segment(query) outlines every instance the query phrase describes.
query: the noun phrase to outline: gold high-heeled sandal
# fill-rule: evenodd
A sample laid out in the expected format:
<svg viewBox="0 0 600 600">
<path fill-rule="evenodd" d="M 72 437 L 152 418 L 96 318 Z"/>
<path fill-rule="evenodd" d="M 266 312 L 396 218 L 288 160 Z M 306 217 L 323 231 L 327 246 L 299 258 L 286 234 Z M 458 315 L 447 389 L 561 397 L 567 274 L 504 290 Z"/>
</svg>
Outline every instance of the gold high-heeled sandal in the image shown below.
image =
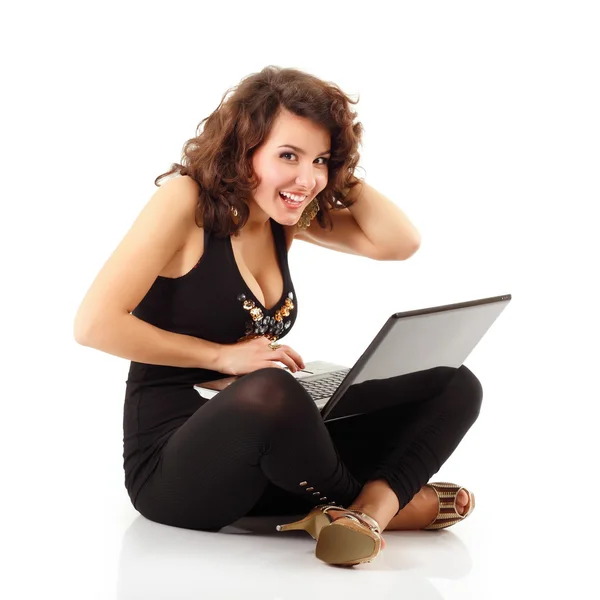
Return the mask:
<svg viewBox="0 0 600 600">
<path fill-rule="evenodd" d="M 352 566 L 363 563 L 369 563 L 380 554 L 382 543 L 380 526 L 374 519 L 359 511 L 348 509 L 331 523 L 321 529 L 315 550 L 315 554 L 317 558 L 329 564 L 343 566 Z"/>
<path fill-rule="evenodd" d="M 475 507 L 475 498 L 473 494 L 465 488 L 452 483 L 443 482 L 425 484 L 434 490 L 438 498 L 438 513 L 435 519 L 427 526 L 422 529 L 428 530 L 437 530 L 449 527 L 463 520 L 472 513 Z M 469 497 L 468 511 L 461 515 L 456 508 L 456 502 L 458 494 L 461 490 L 465 491 Z"/>
<path fill-rule="evenodd" d="M 330 524 L 334 519 L 328 513 L 329 510 L 345 510 L 342 506 L 336 505 L 329 505 L 326 504 L 317 506 L 310 511 L 306 517 L 298 521 L 282 525 L 277 525 L 276 529 L 279 531 L 304 530 L 308 532 L 316 541 L 319 537 L 319 534 L 322 528 Z"/>
</svg>

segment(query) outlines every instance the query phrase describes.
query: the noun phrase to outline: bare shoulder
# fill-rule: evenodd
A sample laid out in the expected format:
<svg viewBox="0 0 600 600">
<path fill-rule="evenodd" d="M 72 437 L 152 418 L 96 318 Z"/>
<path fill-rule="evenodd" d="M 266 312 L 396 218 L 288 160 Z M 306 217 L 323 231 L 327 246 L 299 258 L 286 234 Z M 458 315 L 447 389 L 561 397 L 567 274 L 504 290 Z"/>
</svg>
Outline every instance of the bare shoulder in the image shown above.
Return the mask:
<svg viewBox="0 0 600 600">
<path fill-rule="evenodd" d="M 176 200 L 182 200 L 187 199 L 188 202 L 194 201 L 196 204 L 200 190 L 199 184 L 191 177 L 186 175 L 171 178 L 162 184 L 157 191 L 163 190 L 171 197 Z"/>
<path fill-rule="evenodd" d="M 183 246 L 187 238 L 186 234 L 194 228 L 198 229 L 195 223 L 195 217 L 198 201 L 199 187 L 196 181 L 188 176 L 178 176 L 166 181 L 156 190 L 139 215 L 137 220 L 151 222 L 152 226 L 173 227 L 172 231 L 179 240 L 179 247 Z"/>
<path fill-rule="evenodd" d="M 196 224 L 195 216 L 200 188 L 197 182 L 189 176 L 182 176 L 168 181 L 165 185 L 172 184 L 171 189 L 167 190 L 169 201 L 178 205 L 173 207 L 174 211 L 184 210 L 183 216 L 188 226 L 182 234 L 180 240 L 180 246 L 160 271 L 160 276 L 167 278 L 177 278 L 186 274 L 197 264 L 204 252 L 204 229 Z"/>
</svg>

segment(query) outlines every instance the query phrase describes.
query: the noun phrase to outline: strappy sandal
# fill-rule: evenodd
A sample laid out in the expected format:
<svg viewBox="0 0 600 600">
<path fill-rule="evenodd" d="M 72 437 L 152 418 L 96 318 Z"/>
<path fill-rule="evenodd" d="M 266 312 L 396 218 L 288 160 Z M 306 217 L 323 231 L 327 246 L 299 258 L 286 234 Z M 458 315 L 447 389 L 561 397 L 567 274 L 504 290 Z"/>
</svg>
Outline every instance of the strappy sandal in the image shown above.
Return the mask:
<svg viewBox="0 0 600 600">
<path fill-rule="evenodd" d="M 436 530 L 449 527 L 463 520 L 471 514 L 475 507 L 475 497 L 470 491 L 465 488 L 452 483 L 443 482 L 425 484 L 434 490 L 438 499 L 438 513 L 435 519 L 427 526 L 422 529 L 427 530 Z M 468 510 L 463 514 L 458 513 L 456 506 L 456 502 L 458 494 L 461 490 L 465 491 L 469 497 Z"/>
<path fill-rule="evenodd" d="M 277 525 L 276 529 L 279 531 L 304 530 L 310 534 L 316 540 L 318 540 L 320 531 L 326 526 L 333 522 L 333 517 L 328 514 L 328 510 L 345 510 L 343 506 L 328 504 L 317 506 L 310 511 L 306 517 L 298 521 L 282 525 Z"/>
<path fill-rule="evenodd" d="M 327 564 L 343 566 L 352 566 L 364 563 L 369 563 L 380 554 L 382 543 L 380 525 L 372 518 L 357 510 L 347 509 L 331 523 L 321 529 L 315 550 L 316 557 Z"/>
</svg>

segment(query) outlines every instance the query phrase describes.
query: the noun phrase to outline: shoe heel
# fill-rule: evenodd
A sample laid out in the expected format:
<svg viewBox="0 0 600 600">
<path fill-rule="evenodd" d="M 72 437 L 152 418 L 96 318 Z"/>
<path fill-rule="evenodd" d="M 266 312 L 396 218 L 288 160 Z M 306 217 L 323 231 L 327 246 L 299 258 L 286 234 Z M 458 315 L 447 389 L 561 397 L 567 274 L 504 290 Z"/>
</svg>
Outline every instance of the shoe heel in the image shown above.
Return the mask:
<svg viewBox="0 0 600 600">
<path fill-rule="evenodd" d="M 276 526 L 277 531 L 286 531 L 299 530 L 303 530 L 307 531 L 308 524 L 312 517 L 309 521 L 306 518 L 299 521 L 294 522 L 286 524 Z"/>
<path fill-rule="evenodd" d="M 277 531 L 282 531 L 303 530 L 310 534 L 316 541 L 322 528 L 331 522 L 329 518 L 323 512 L 319 511 L 314 513 L 310 513 L 304 518 L 298 521 L 282 525 L 277 525 L 276 527 Z"/>
</svg>

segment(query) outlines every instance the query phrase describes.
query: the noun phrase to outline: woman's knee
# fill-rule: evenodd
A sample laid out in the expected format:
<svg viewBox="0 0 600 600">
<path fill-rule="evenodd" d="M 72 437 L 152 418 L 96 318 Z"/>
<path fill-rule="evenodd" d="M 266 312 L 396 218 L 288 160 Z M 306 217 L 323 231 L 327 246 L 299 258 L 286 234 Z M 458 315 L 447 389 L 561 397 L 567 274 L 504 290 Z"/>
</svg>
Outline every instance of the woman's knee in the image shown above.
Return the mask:
<svg viewBox="0 0 600 600">
<path fill-rule="evenodd" d="M 288 395 L 290 391 L 297 383 L 290 373 L 284 369 L 270 367 L 256 370 L 246 375 L 240 379 L 240 388 L 243 388 L 245 393 L 258 397 L 282 395 L 283 396 Z"/>
<path fill-rule="evenodd" d="M 455 383 L 460 386 L 460 395 L 461 409 L 467 411 L 476 419 L 480 412 L 483 396 L 483 391 L 481 383 L 477 377 L 463 364 L 457 371 L 455 378 Z"/>
<path fill-rule="evenodd" d="M 292 406 L 297 408 L 308 402 L 314 403 L 296 380 L 288 371 L 278 368 L 264 368 L 251 372 L 240 379 L 236 390 L 235 403 L 244 409 L 270 416 L 270 417 L 298 412 L 289 410 Z"/>
</svg>

